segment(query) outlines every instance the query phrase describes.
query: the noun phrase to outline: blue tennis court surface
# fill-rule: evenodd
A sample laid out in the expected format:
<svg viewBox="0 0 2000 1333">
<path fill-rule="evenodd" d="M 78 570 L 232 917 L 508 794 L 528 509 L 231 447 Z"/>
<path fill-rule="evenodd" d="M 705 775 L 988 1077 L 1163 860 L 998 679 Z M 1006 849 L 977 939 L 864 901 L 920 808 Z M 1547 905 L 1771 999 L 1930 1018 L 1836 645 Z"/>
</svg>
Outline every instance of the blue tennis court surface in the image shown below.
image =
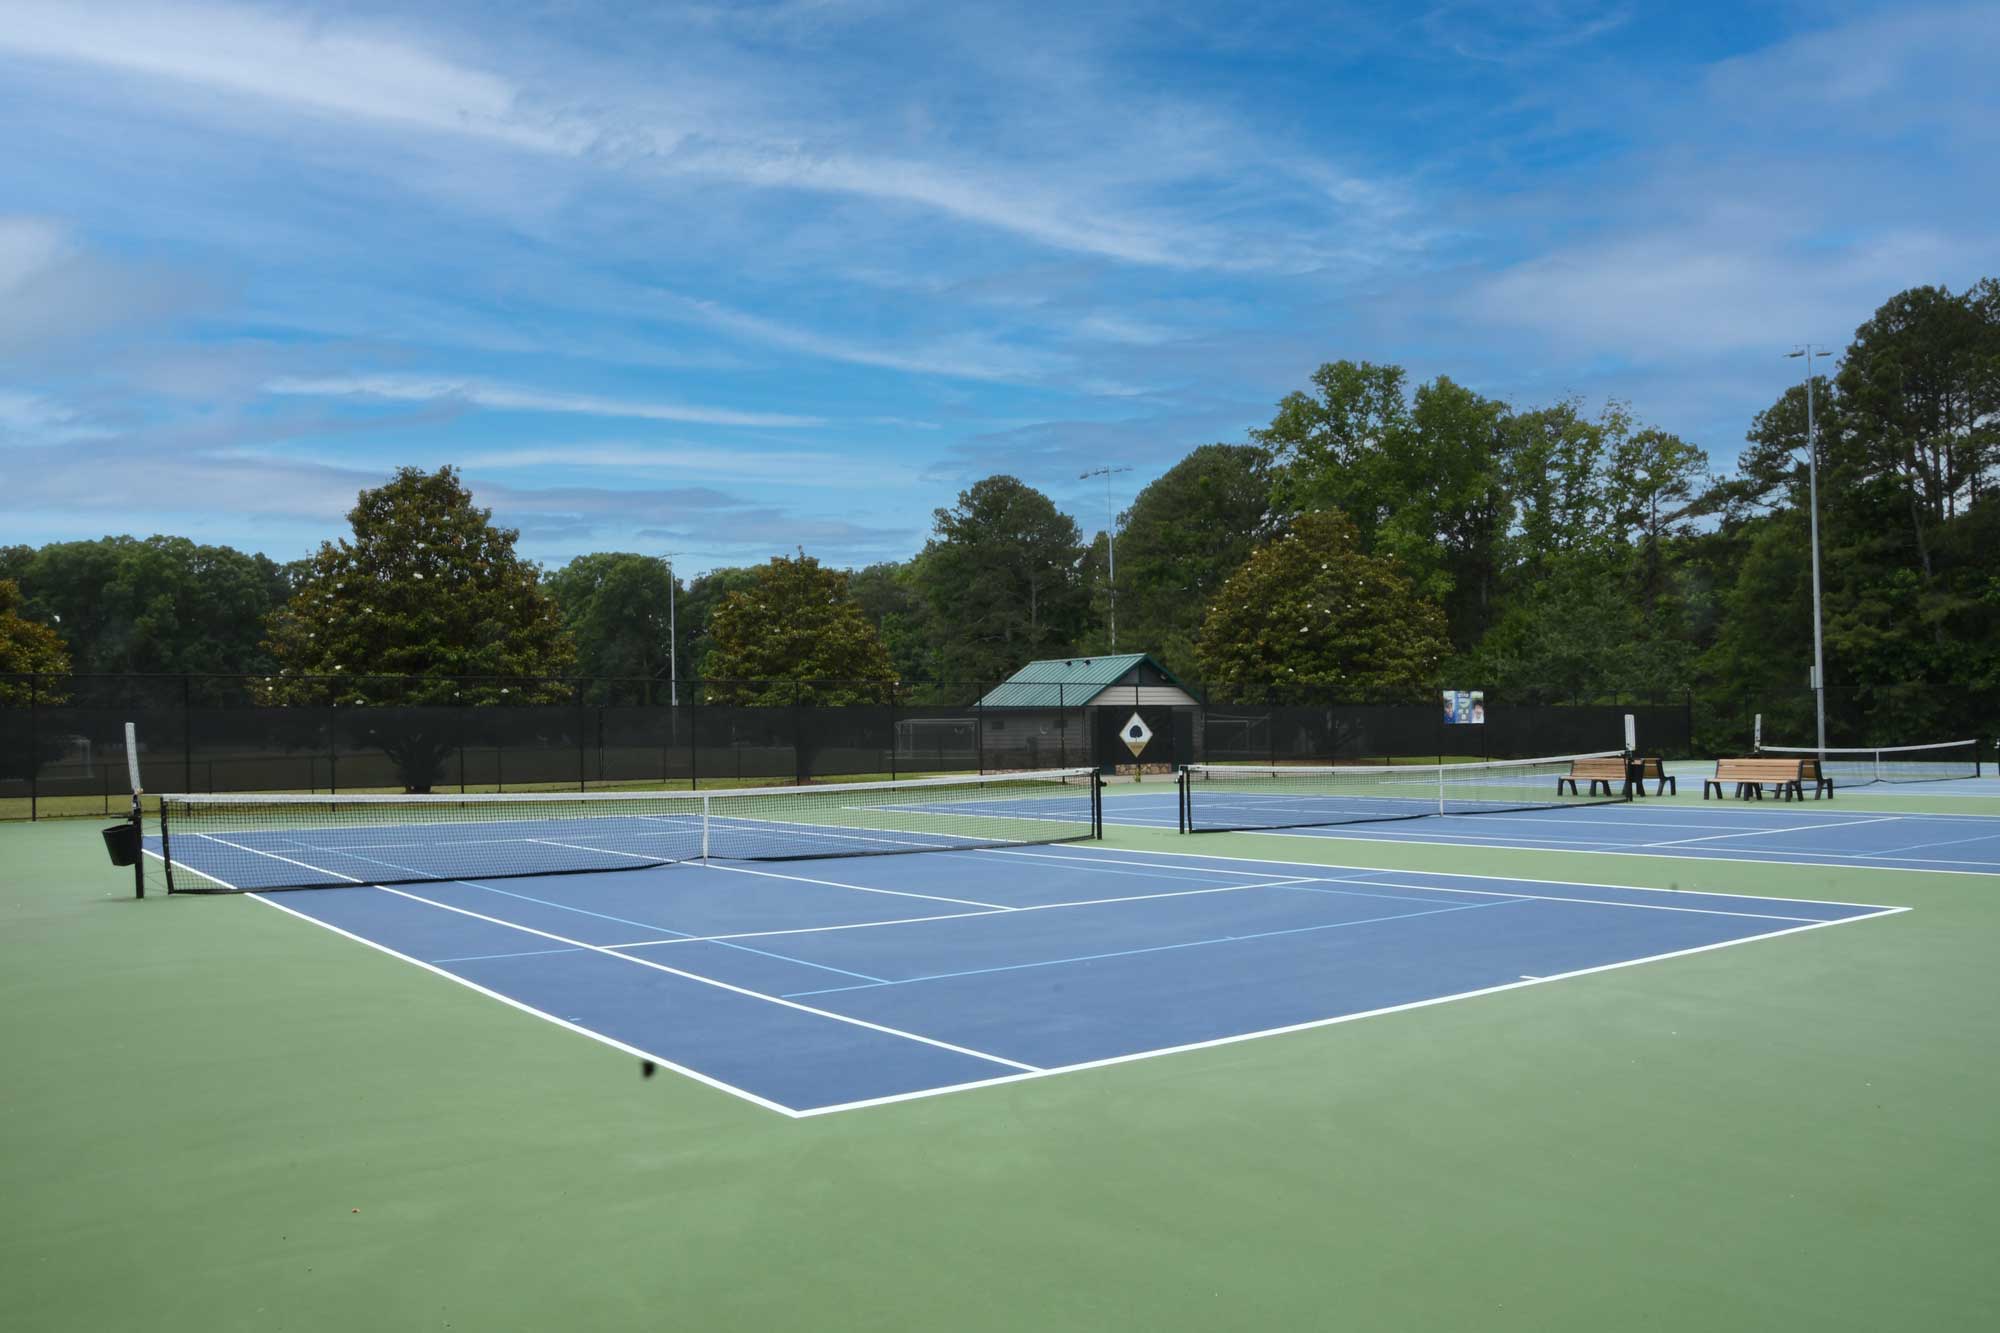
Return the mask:
<svg viewBox="0 0 2000 1333">
<path fill-rule="evenodd" d="M 1383 1013 L 1895 912 L 1900 908 L 1128 852 L 1073 845 L 824 861 L 751 864 L 707 861 L 621 872 L 310 890 L 258 898 L 544 1017 L 786 1114 L 812 1114 L 1038 1076 Z"/>
<path fill-rule="evenodd" d="M 1256 838 L 1337 838 L 1762 862 L 2000 874 L 2000 816 L 1898 813 L 1844 807 L 1838 798 L 1831 801 L 1710 801 L 1703 804 L 1650 804 L 1644 800 L 1585 808 L 1433 816 L 1413 820 L 1260 831 Z M 1170 830 L 1176 827 L 1176 795 L 1166 788 L 1156 791 L 1106 793 L 1105 823 Z M 1960 790 L 1944 794 L 2000 796 L 2000 780 L 1981 778 L 1959 783 L 1867 788 L 1869 798 L 1948 787 Z M 1190 838 L 1196 844 L 1214 834 Z"/>
</svg>

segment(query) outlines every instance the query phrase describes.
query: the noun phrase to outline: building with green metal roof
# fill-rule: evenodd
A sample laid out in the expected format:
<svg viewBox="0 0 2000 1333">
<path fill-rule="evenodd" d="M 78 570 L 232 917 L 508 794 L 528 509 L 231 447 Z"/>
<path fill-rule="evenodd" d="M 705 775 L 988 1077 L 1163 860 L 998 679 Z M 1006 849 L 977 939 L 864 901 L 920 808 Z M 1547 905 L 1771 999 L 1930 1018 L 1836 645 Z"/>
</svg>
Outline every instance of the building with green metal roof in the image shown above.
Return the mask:
<svg viewBox="0 0 2000 1333">
<path fill-rule="evenodd" d="M 1199 701 L 1168 671 L 1147 653 L 1039 660 L 1027 664 L 980 699 L 981 708 L 1058 708 L 1128 706 L 1194 706 Z"/>
</svg>

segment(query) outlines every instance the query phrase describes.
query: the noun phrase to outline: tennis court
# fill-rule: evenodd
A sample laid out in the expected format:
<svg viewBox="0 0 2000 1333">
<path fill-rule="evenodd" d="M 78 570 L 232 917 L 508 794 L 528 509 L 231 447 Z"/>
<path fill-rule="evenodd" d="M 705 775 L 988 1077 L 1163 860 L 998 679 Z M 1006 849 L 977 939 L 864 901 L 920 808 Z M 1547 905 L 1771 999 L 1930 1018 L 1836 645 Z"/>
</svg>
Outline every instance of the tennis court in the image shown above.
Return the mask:
<svg viewBox="0 0 2000 1333">
<path fill-rule="evenodd" d="M 1171 784 L 1112 785 L 1072 773 L 787 791 L 434 798 L 186 798 L 149 823 L 149 899 L 104 863 L 93 824 L 5 827 L 16 1002 L 0 1012 L 38 1077 L 21 1082 L 10 1178 L 29 1324 L 258 1327 L 277 1322 L 421 1325 L 436 1310 L 467 1326 L 630 1323 L 682 1308 L 719 1327 L 922 1322 L 951 1327 L 1100 1326 L 1114 1289 L 1117 1324 L 1308 1326 L 1336 1307 L 1375 1327 L 1602 1328 L 1643 1307 L 1692 1327 L 1710 1310 L 1756 1308 L 1766 1326 L 1945 1327 L 1992 1291 L 1977 1239 L 1991 1232 L 1992 958 L 2000 943 L 1990 797 L 1974 784 L 1841 790 L 1834 803 L 1567 798 L 1548 807 L 1256 832 L 1179 834 Z M 168 853 L 180 888 L 257 891 L 160 896 Z M 1305 1236 L 1331 1266 L 1301 1273 Z"/>
<path fill-rule="evenodd" d="M 1898 908 L 1545 883 L 1494 877 L 1341 870 L 1069 849 L 997 849 L 838 863 L 838 869 L 777 869 L 710 861 L 624 873 L 345 888 L 264 898 L 271 905 L 779 1112 L 811 1114 L 1028 1078 L 1372 1015 L 1885 914 Z"/>
<path fill-rule="evenodd" d="M 1849 808 L 1849 798 L 1817 803 L 1696 801 L 1676 800 L 1635 802 L 1601 809 L 1439 815 L 1405 823 L 1397 820 L 1255 831 L 1255 837 L 1272 841 L 1303 839 L 1531 848 L 1555 851 L 1764 863 L 2000 873 L 2000 816 Z M 1176 822 L 1174 793 L 1163 791 L 1108 802 L 1106 819 L 1134 827 L 1173 830 Z M 1932 795 L 2000 797 L 2000 779 L 1985 778 L 1950 784 L 1953 790 Z M 1913 803 L 1924 795 L 1906 787 L 1870 792 L 1870 803 L 1884 798 Z"/>
</svg>

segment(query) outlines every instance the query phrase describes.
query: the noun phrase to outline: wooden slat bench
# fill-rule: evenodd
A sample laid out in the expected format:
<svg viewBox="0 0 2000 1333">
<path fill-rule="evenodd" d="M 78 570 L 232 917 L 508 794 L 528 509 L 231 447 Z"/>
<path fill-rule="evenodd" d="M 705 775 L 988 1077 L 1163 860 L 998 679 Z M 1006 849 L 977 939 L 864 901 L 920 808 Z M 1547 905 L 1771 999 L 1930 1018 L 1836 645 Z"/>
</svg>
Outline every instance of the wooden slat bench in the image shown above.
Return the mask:
<svg viewBox="0 0 2000 1333">
<path fill-rule="evenodd" d="M 1704 780 L 1703 799 L 1707 799 L 1711 788 L 1720 799 L 1725 784 L 1735 784 L 1737 796 L 1762 799 L 1765 785 L 1775 786 L 1781 799 L 1803 798 L 1802 785 L 1807 761 L 1792 759 L 1717 759 L 1715 774 Z"/>
<path fill-rule="evenodd" d="M 1674 775 L 1666 771 L 1662 759 L 1657 756 L 1635 758 L 1630 765 L 1633 774 L 1635 794 L 1645 795 L 1644 784 L 1648 779 L 1656 782 L 1655 794 L 1677 793 L 1677 781 Z"/>
<path fill-rule="evenodd" d="M 1572 761 L 1568 775 L 1557 778 L 1558 795 L 1562 794 L 1566 785 L 1570 794 L 1578 795 L 1578 781 L 1587 781 L 1589 795 L 1614 795 L 1612 783 L 1618 783 L 1623 794 L 1630 795 L 1630 777 L 1625 760 L 1621 756 L 1598 759 L 1580 759 Z"/>
<path fill-rule="evenodd" d="M 1834 784 L 1832 778 L 1824 773 L 1818 759 L 1806 759 L 1801 761 L 1801 778 L 1803 783 L 1814 784 L 1816 801 L 1822 794 L 1828 799 L 1834 799 Z"/>
</svg>

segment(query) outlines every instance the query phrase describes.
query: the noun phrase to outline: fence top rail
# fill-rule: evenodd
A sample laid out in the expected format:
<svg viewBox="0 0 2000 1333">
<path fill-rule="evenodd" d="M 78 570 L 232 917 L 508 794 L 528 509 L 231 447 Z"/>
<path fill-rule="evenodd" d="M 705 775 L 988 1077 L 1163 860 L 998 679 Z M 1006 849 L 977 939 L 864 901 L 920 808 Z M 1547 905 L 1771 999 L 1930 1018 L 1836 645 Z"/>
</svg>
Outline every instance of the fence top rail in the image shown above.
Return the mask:
<svg viewBox="0 0 2000 1333">
<path fill-rule="evenodd" d="M 728 788 L 710 791 L 540 791 L 485 793 L 360 793 L 356 794 L 248 793 L 169 793 L 158 796 L 158 801 L 219 807 L 361 805 L 421 805 L 586 803 L 637 804 L 667 800 L 722 800 L 766 796 L 795 799 L 802 791 L 834 795 L 947 787 L 1019 785 L 1025 783 L 1083 782 L 1094 777 L 1096 769 L 1068 768 L 832 784 L 823 783 L 756 788 Z"/>
</svg>

